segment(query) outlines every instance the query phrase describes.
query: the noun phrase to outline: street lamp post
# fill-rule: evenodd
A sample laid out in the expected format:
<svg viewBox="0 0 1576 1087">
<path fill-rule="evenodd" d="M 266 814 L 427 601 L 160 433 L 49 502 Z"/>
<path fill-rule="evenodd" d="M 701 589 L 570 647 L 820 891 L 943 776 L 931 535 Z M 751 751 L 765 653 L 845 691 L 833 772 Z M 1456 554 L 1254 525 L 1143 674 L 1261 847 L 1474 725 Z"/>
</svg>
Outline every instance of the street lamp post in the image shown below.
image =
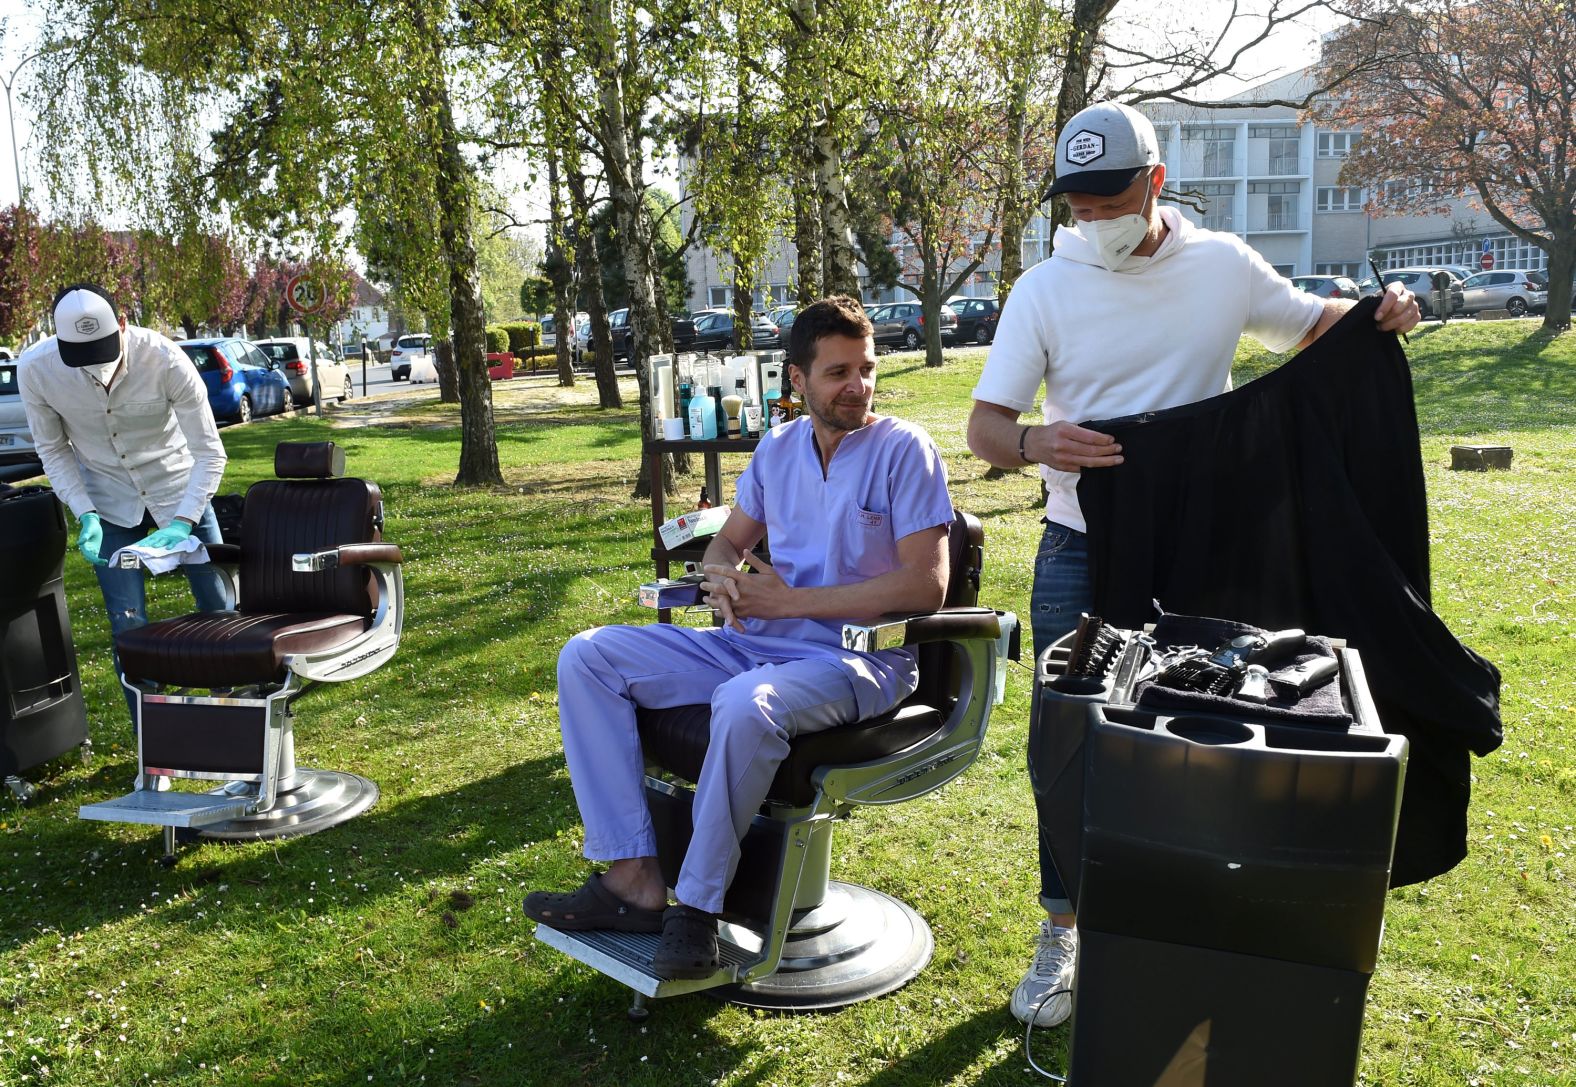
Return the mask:
<svg viewBox="0 0 1576 1087">
<path fill-rule="evenodd" d="M 13 85 L 22 68 L 31 60 L 41 55 L 40 51 L 23 56 L 3 83 L 6 97 L 9 130 L 17 188 L 17 202 L 19 206 L 24 204 L 22 183 L 12 101 L 12 93 Z"/>
</svg>

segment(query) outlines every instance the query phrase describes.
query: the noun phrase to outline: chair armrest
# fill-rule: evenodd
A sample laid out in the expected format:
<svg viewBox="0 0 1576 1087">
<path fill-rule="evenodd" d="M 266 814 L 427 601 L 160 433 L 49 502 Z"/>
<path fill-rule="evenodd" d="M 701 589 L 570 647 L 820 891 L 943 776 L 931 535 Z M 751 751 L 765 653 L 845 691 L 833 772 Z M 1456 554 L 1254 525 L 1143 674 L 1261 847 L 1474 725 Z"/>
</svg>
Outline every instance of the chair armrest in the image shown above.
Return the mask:
<svg viewBox="0 0 1576 1087">
<path fill-rule="evenodd" d="M 845 624 L 843 630 L 843 647 L 859 652 L 868 652 L 933 642 L 949 642 L 999 639 L 1001 631 L 1000 615 L 992 609 L 973 607 L 954 607 L 926 613 L 886 616 L 872 624 Z"/>
<path fill-rule="evenodd" d="M 292 557 L 292 571 L 297 572 L 319 572 L 351 565 L 402 564 L 402 551 L 397 545 L 388 543 L 362 543 L 341 546 L 316 552 L 295 553 Z"/>
</svg>

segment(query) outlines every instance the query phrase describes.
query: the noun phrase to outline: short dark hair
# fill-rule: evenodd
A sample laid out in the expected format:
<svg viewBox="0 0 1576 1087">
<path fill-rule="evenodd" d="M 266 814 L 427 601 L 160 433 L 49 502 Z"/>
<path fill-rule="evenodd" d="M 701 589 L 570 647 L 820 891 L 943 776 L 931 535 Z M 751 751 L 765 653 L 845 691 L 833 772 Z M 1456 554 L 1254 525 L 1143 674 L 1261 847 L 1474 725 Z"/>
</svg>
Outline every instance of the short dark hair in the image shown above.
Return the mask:
<svg viewBox="0 0 1576 1087">
<path fill-rule="evenodd" d="M 807 377 L 810 372 L 819 341 L 829 336 L 842 336 L 855 339 L 863 339 L 873 335 L 873 327 L 861 304 L 855 299 L 845 295 L 836 295 L 815 302 L 797 314 L 791 327 L 787 351 L 787 360 L 790 365 L 796 365 Z"/>
<path fill-rule="evenodd" d="M 112 312 L 117 319 L 121 317 L 121 312 L 113 296 L 97 284 L 86 282 L 78 282 L 66 285 L 58 290 L 51 304 L 51 312 L 55 309 L 66 295 L 74 291 L 81 290 L 98 295 L 108 303 Z"/>
</svg>

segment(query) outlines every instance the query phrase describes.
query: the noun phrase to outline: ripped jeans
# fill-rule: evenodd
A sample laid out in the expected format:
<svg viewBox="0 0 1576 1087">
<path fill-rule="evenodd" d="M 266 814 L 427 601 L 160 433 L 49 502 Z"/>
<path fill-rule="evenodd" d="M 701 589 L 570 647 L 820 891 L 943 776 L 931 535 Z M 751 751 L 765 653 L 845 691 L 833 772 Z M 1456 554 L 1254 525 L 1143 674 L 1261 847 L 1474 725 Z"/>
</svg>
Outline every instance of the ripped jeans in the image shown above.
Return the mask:
<svg viewBox="0 0 1576 1087">
<path fill-rule="evenodd" d="M 94 567 L 99 583 L 110 625 L 114 667 L 117 683 L 121 672 L 118 653 L 113 650 L 114 635 L 147 624 L 145 574 L 141 569 L 124 570 L 110 567 Z M 234 607 L 225 577 L 210 564 L 181 566 L 200 612 L 225 611 Z M 103 534 L 99 555 L 107 560 L 118 549 L 138 542 L 160 527 L 147 513 L 136 527 L 121 526 L 101 518 Z M 192 534 L 206 544 L 223 542 L 211 503 L 205 509 Z M 128 708 L 135 723 L 135 701 L 130 691 L 125 691 Z"/>
<path fill-rule="evenodd" d="M 1031 620 L 1036 661 L 1055 641 L 1075 629 L 1081 612 L 1089 611 L 1093 605 L 1086 535 L 1059 523 L 1047 521 L 1035 562 L 1031 602 Z M 1055 868 L 1042 819 L 1040 832 L 1041 904 L 1049 913 L 1072 913 L 1065 888 Z M 1035 770 L 1030 766 L 1031 780 Z"/>
</svg>

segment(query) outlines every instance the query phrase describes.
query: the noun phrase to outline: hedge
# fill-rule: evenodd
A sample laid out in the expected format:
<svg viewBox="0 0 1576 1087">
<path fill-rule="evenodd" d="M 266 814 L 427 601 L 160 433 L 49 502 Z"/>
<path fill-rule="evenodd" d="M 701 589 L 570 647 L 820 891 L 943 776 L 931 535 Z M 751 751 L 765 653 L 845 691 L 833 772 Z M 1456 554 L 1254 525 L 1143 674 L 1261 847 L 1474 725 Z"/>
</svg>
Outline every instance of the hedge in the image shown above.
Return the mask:
<svg viewBox="0 0 1576 1087">
<path fill-rule="evenodd" d="M 506 353 L 510 350 L 511 337 L 504 326 L 488 326 L 485 330 L 486 349 L 488 353 Z"/>
<path fill-rule="evenodd" d="M 497 326 L 508 334 L 508 350 L 517 355 L 523 355 L 541 343 L 541 328 L 538 322 L 518 322 Z"/>
</svg>

